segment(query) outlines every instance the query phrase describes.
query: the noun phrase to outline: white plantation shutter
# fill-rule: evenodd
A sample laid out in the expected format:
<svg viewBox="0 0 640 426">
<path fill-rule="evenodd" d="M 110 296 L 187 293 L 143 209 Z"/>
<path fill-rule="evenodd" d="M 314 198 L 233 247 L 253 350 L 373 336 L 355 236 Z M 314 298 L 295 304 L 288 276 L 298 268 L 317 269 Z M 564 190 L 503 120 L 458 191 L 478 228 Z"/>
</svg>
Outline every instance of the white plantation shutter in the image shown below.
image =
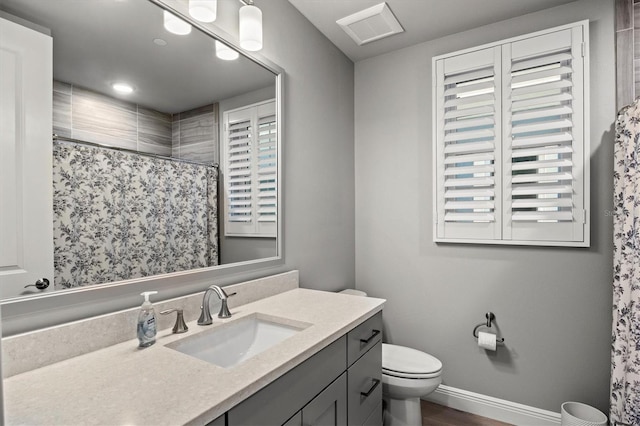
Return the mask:
<svg viewBox="0 0 640 426">
<path fill-rule="evenodd" d="M 500 216 L 495 214 L 500 211 L 501 191 L 499 178 L 501 137 L 500 122 L 500 48 L 490 48 L 460 57 L 447 58 L 436 63 L 438 79 L 436 99 L 437 123 L 436 128 L 438 144 L 436 148 L 437 166 L 436 179 L 437 195 L 437 235 L 444 238 L 492 239 L 500 237 Z"/>
<path fill-rule="evenodd" d="M 227 191 L 228 197 L 228 203 L 227 220 L 233 224 L 239 224 L 235 228 L 241 229 L 243 224 L 249 224 L 253 221 L 252 206 L 252 147 L 251 139 L 253 129 L 252 129 L 250 117 L 245 117 L 239 116 L 234 120 L 230 120 L 228 124 L 228 145 L 227 158 L 228 164 L 226 181 L 228 185 Z"/>
<path fill-rule="evenodd" d="M 503 64 L 504 70 L 503 105 L 505 130 L 504 147 L 504 208 L 505 224 L 503 240 L 584 242 L 585 215 L 584 194 L 584 164 L 586 160 L 584 150 L 584 93 L 583 28 L 579 26 L 522 40 L 503 46 Z"/>
<path fill-rule="evenodd" d="M 434 237 L 435 241 L 588 246 L 588 154 L 588 122 L 585 101 L 588 86 L 585 42 L 588 30 L 588 22 L 575 24 L 493 44 L 489 46 L 434 58 L 434 162 L 435 216 Z"/>
<path fill-rule="evenodd" d="M 257 180 L 258 184 L 257 201 L 257 220 L 260 233 L 272 233 L 275 237 L 277 217 L 277 142 L 276 126 L 275 104 L 271 103 L 258 108 L 257 143 Z"/>
<path fill-rule="evenodd" d="M 277 230 L 277 131 L 274 101 L 269 101 L 225 112 L 223 120 L 225 132 L 223 145 L 224 201 L 225 235 L 233 236 L 275 237 Z"/>
</svg>

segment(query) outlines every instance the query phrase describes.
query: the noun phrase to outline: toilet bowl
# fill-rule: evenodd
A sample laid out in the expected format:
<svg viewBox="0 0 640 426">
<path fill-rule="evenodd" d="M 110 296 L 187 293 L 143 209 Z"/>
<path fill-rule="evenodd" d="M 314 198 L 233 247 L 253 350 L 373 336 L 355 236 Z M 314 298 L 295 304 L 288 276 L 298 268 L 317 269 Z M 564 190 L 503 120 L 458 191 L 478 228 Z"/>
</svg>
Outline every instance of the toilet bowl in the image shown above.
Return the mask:
<svg viewBox="0 0 640 426">
<path fill-rule="evenodd" d="M 422 421 L 420 399 L 434 391 L 441 383 L 442 364 L 437 358 L 418 350 L 402 346 L 382 343 L 382 373 L 383 395 L 386 404 L 385 413 L 385 425 L 393 426 L 408 425 L 421 425 Z"/>
<path fill-rule="evenodd" d="M 442 383 L 442 363 L 437 358 L 418 350 L 402 346 L 382 343 L 382 373 L 383 395 L 385 403 L 384 422 L 385 426 L 397 426 L 422 425 L 420 399 L 434 391 Z M 341 291 L 341 293 L 359 296 L 367 296 L 367 293 L 357 290 L 350 289 Z"/>
</svg>

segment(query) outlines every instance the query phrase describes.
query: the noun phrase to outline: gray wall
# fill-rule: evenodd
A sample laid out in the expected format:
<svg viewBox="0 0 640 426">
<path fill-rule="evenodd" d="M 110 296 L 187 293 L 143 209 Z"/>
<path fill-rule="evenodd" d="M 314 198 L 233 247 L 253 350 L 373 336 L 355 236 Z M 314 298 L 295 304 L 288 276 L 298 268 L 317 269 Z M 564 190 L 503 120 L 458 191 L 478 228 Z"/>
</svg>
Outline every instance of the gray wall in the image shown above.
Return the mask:
<svg viewBox="0 0 640 426">
<path fill-rule="evenodd" d="M 265 43 L 269 39 L 269 48 L 265 47 L 265 56 L 286 69 L 285 98 L 284 147 L 282 159 L 284 163 L 284 205 L 285 219 L 284 234 L 286 266 L 300 270 L 301 286 L 323 290 L 333 290 L 355 286 L 355 234 L 354 135 L 354 64 L 304 18 L 287 0 L 264 0 L 256 3 L 263 9 L 263 22 L 268 25 L 264 37 Z"/>
<path fill-rule="evenodd" d="M 615 119 L 614 21 L 612 1 L 584 0 L 461 33 L 359 62 L 355 65 L 356 288 L 388 300 L 384 312 L 386 339 L 394 343 L 414 347 L 437 356 L 444 364 L 443 380 L 445 385 L 557 412 L 563 401 L 576 400 L 591 404 L 608 413 L 609 358 L 611 322 L 612 218 L 606 213 L 612 209 L 612 125 Z M 584 19 L 589 19 L 591 35 L 591 221 L 592 241 L 590 249 L 438 244 L 432 242 L 432 115 L 431 60 L 434 56 Z M 483 321 L 486 311 L 493 311 L 507 346 L 489 354 L 477 347 L 471 334 L 474 326 Z"/>
<path fill-rule="evenodd" d="M 154 301 L 203 290 L 213 282 L 223 285 L 299 268 L 301 286 L 329 291 L 353 286 L 355 281 L 354 166 L 354 67 L 353 63 L 317 30 L 286 0 L 255 0 L 263 13 L 264 47 L 260 54 L 285 70 L 284 95 L 283 184 L 284 232 L 284 265 L 232 274 L 201 271 L 188 276 L 178 276 L 170 282 L 150 279 L 132 288 L 116 286 L 59 297 L 48 297 L 2 306 L 4 336 L 129 307 L 140 306 L 140 291 L 156 289 L 161 292 Z M 227 32 L 237 35 L 237 10 L 239 3 L 233 0 L 226 0 L 225 10 L 235 10 L 230 18 L 236 25 Z"/>
</svg>

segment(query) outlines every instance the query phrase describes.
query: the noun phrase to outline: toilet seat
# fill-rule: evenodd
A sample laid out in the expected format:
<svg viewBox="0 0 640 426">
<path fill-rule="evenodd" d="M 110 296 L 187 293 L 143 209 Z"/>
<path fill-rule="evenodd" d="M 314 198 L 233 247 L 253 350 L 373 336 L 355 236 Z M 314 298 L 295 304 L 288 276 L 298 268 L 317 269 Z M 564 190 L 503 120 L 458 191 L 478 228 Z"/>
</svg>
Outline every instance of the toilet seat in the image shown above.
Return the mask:
<svg viewBox="0 0 640 426">
<path fill-rule="evenodd" d="M 390 376 L 409 379 L 426 379 L 440 376 L 442 368 L 442 364 L 440 360 L 428 354 L 418 350 L 402 346 L 382 343 L 382 373 Z"/>
</svg>

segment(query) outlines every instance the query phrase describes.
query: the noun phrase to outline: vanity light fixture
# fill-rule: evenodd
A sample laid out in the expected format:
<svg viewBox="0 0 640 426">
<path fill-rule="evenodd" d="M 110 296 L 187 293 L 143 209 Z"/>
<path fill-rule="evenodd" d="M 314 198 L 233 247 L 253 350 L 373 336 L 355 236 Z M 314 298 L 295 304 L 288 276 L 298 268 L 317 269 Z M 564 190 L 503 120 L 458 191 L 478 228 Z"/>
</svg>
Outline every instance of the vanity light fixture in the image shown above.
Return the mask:
<svg viewBox="0 0 640 426">
<path fill-rule="evenodd" d="M 262 27 L 262 13 L 260 9 L 253 4 L 253 0 L 240 0 L 243 4 L 239 11 L 239 41 L 242 48 L 249 51 L 257 51 L 261 50 L 263 46 Z"/>
<path fill-rule="evenodd" d="M 229 61 L 237 59 L 239 57 L 239 53 L 235 50 L 225 44 L 221 42 L 216 40 L 215 43 L 215 48 L 216 56 L 220 59 Z"/>
<path fill-rule="evenodd" d="M 121 94 L 129 94 L 133 92 L 134 91 L 133 87 L 125 83 L 115 83 L 111 86 L 115 91 Z"/>
<path fill-rule="evenodd" d="M 189 0 L 189 14 L 195 19 L 202 22 L 210 23 L 215 21 L 217 16 L 217 0 Z"/>
<path fill-rule="evenodd" d="M 179 18 L 168 11 L 164 11 L 164 26 L 166 30 L 174 34 L 181 35 L 186 35 L 190 33 L 192 28 L 190 24 Z"/>
</svg>

